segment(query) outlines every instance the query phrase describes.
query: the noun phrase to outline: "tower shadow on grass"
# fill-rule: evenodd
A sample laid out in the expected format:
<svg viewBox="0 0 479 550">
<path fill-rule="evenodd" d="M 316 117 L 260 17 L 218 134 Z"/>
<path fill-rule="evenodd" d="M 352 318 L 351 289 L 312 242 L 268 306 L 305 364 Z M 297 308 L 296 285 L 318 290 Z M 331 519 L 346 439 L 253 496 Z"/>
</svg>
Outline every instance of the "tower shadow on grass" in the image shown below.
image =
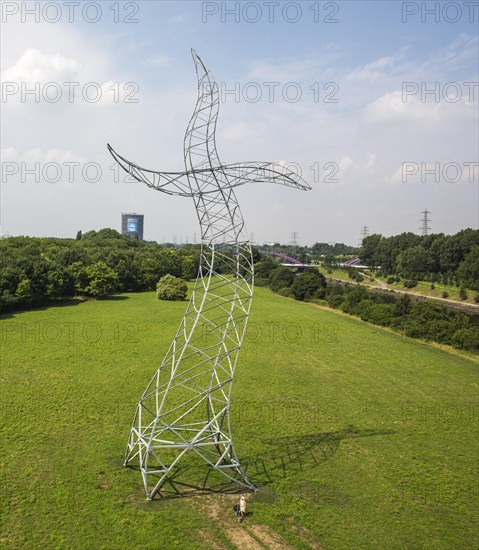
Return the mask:
<svg viewBox="0 0 479 550">
<path fill-rule="evenodd" d="M 388 429 L 360 429 L 350 425 L 342 430 L 297 436 L 288 436 L 266 440 L 263 452 L 252 455 L 243 456 L 241 462 L 243 470 L 253 484 L 257 487 L 266 487 L 281 479 L 287 479 L 299 473 L 319 466 L 334 456 L 339 448 L 342 441 L 350 439 L 377 436 L 395 435 L 396 431 Z M 155 496 L 154 501 L 158 501 L 212 494 L 242 494 L 252 491 L 227 479 L 216 470 L 193 457 L 186 465 L 178 466 L 169 477 L 159 493 Z M 137 467 L 130 466 L 131 469 L 137 470 Z"/>
<path fill-rule="evenodd" d="M 259 453 L 252 459 L 243 459 L 244 471 L 255 485 L 261 487 L 268 486 L 277 480 L 290 478 L 296 474 L 319 466 L 334 456 L 339 448 L 342 441 L 349 439 L 375 436 L 394 435 L 396 431 L 388 429 L 360 429 L 351 425 L 339 431 L 318 433 L 300 436 L 289 436 L 265 440 L 266 448 L 265 452 Z"/>
</svg>

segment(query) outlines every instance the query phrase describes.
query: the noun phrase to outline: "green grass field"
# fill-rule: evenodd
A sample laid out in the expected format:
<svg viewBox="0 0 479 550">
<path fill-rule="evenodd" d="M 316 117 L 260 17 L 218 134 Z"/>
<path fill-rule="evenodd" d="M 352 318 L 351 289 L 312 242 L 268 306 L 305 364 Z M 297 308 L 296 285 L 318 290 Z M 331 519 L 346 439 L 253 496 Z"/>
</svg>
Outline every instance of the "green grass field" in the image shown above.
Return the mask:
<svg viewBox="0 0 479 550">
<path fill-rule="evenodd" d="M 7 548 L 235 548 L 250 540 L 260 548 L 280 543 L 283 547 L 335 549 L 472 549 L 478 547 L 478 363 L 341 315 L 281 297 L 264 288 L 256 288 L 248 330 L 233 386 L 232 427 L 237 451 L 250 476 L 262 490 L 249 501 L 250 514 L 239 527 L 231 509 L 231 498 L 219 495 L 146 501 L 139 473 L 122 467 L 124 450 L 137 401 L 165 353 L 187 304 L 157 301 L 153 293 L 127 294 L 108 300 L 86 302 L 13 314 L 1 320 L 1 489 L 2 517 L 0 541 Z"/>
</svg>

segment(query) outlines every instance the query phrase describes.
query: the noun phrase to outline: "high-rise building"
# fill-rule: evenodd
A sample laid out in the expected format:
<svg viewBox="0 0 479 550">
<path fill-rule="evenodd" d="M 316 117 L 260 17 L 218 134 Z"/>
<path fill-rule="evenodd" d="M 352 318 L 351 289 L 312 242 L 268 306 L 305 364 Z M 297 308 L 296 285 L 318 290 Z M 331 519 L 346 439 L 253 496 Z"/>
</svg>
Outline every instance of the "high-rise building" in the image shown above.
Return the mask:
<svg viewBox="0 0 479 550">
<path fill-rule="evenodd" d="M 122 223 L 121 232 L 123 235 L 127 235 L 134 238 L 138 238 L 138 240 L 143 240 L 144 219 L 144 215 L 140 214 L 132 213 L 122 213 Z"/>
</svg>

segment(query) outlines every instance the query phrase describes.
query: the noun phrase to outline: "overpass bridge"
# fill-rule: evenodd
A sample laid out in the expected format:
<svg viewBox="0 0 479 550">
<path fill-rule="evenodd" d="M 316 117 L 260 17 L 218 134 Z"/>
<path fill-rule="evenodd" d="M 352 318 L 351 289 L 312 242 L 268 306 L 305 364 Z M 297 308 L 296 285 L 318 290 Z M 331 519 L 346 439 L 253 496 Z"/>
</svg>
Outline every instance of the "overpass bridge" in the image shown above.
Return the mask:
<svg viewBox="0 0 479 550">
<path fill-rule="evenodd" d="M 312 267 L 316 267 L 310 264 L 306 264 L 292 257 L 280 252 L 275 252 L 260 250 L 259 253 L 280 258 L 286 261 L 281 263 L 281 266 L 286 267 L 294 267 L 301 268 Z"/>
</svg>

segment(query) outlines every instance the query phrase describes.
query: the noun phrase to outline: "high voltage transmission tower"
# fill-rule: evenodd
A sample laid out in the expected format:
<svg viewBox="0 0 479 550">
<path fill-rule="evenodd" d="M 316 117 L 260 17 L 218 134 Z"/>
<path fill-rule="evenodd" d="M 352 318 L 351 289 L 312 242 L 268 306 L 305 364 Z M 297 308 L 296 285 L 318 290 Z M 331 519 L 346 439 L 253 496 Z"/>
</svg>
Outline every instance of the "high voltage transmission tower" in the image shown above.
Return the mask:
<svg viewBox="0 0 479 550">
<path fill-rule="evenodd" d="M 231 389 L 239 352 L 244 338 L 253 295 L 254 263 L 253 256 L 234 188 L 248 183 L 269 182 L 304 190 L 311 189 L 307 183 L 293 171 L 273 162 L 239 162 L 225 165 L 218 157 L 215 140 L 216 124 L 220 102 L 219 86 L 196 53 L 192 50 L 198 82 L 198 99 L 184 137 L 184 171 L 166 172 L 142 168 L 119 155 L 108 145 L 109 151 L 122 168 L 137 180 L 158 191 L 193 199 L 200 227 L 201 249 L 198 275 L 187 309 L 169 349 L 141 397 L 134 417 L 125 455 L 125 464 L 141 471 L 147 497 L 150 501 L 157 494 L 181 494 L 180 489 L 197 488 L 178 478 L 189 469 L 180 465 L 185 455 L 206 463 L 212 471 L 232 484 L 240 486 L 242 490 L 256 490 L 240 464 L 232 441 L 230 417 L 231 405 Z M 203 489 L 210 483 L 208 475 L 201 484 Z"/>
<path fill-rule="evenodd" d="M 363 245 L 362 244 L 363 239 L 369 235 L 369 227 L 364 225 L 361 230 L 361 235 L 359 243 L 359 246 Z"/>
<path fill-rule="evenodd" d="M 420 213 L 424 214 L 423 215 L 423 217 L 420 221 L 422 222 L 422 226 L 420 227 L 422 236 L 426 236 L 428 235 L 428 231 L 431 229 L 428 223 L 428 222 L 432 221 L 428 218 L 428 214 L 432 213 L 426 209 Z"/>
<path fill-rule="evenodd" d="M 290 245 L 293 249 L 296 249 L 298 246 L 298 233 L 296 232 L 292 232 L 291 234 L 291 238 Z"/>
</svg>

